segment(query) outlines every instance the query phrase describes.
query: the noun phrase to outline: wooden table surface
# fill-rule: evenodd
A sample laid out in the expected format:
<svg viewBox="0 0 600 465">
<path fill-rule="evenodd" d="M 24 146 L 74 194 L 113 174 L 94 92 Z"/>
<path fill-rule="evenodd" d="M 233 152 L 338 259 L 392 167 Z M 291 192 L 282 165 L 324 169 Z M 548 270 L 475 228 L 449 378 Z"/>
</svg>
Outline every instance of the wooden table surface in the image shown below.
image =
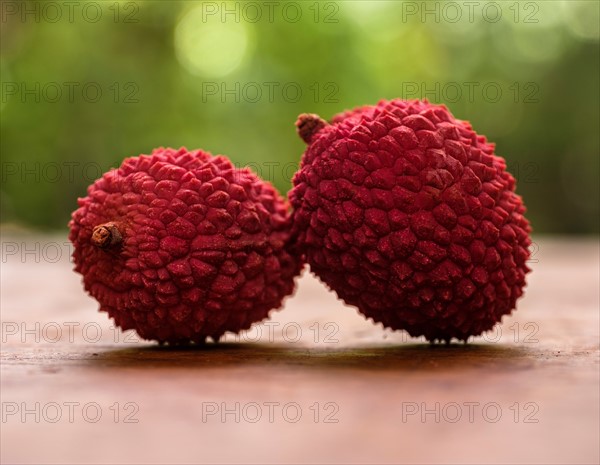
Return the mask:
<svg viewBox="0 0 600 465">
<path fill-rule="evenodd" d="M 432 346 L 398 332 L 385 331 L 346 307 L 305 271 L 294 298 L 288 299 L 282 312 L 273 312 L 271 321 L 238 338 L 193 351 L 162 348 L 113 329 L 106 315 L 96 312 L 96 303 L 84 294 L 78 276 L 71 271 L 65 238 L 2 235 L 1 292 L 2 328 L 1 385 L 1 463 L 549 463 L 599 463 L 599 248 L 597 239 L 535 238 L 538 247 L 526 296 L 512 316 L 506 317 L 497 331 L 469 343 Z"/>
</svg>

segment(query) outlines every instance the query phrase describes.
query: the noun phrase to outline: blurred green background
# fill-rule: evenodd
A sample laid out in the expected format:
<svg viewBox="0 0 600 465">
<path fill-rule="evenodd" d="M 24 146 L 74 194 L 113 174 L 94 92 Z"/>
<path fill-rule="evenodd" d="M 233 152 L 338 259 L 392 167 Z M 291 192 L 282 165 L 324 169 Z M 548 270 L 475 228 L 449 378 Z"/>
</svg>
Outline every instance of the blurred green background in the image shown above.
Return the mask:
<svg viewBox="0 0 600 465">
<path fill-rule="evenodd" d="M 398 1 L 308 2 L 158 2 L 2 2 L 1 24 L 1 222 L 42 229 L 64 229 L 78 197 L 101 172 L 118 165 L 124 157 L 148 152 L 159 146 L 198 148 L 228 155 L 239 166 L 249 165 L 285 193 L 304 146 L 295 134 L 294 123 L 299 112 L 315 112 L 327 119 L 339 111 L 385 98 L 424 98 L 447 105 L 458 118 L 470 120 L 476 130 L 497 143 L 497 153 L 505 157 L 528 207 L 528 215 L 537 233 L 597 233 L 599 229 L 599 1 L 501 2 L 402 2 Z"/>
</svg>

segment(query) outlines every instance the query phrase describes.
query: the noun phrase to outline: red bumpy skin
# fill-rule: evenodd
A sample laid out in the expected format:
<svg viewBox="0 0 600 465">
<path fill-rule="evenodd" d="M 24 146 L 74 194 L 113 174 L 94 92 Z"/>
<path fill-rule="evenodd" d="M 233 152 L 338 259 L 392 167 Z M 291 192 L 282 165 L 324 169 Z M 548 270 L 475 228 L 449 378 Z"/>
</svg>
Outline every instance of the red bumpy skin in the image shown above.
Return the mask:
<svg viewBox="0 0 600 465">
<path fill-rule="evenodd" d="M 297 247 L 311 266 L 311 270 L 347 303 L 356 306 L 364 315 L 393 329 L 404 329 L 412 336 L 424 336 L 429 340 L 464 340 L 490 329 L 515 307 L 525 285 L 530 230 L 521 198 L 514 193 L 515 180 L 506 170 L 505 161 L 494 154 L 494 145 L 473 131 L 469 123 L 455 119 L 446 107 L 418 100 L 408 101 L 397 99 L 343 113 L 334 117 L 330 125 L 315 115 L 301 115 L 297 123 L 299 135 L 309 144 L 289 196 L 293 207 L 293 233 Z"/>
<path fill-rule="evenodd" d="M 86 290 L 100 302 L 100 310 L 107 312 L 123 330 L 135 329 L 142 338 L 172 343 L 204 342 L 208 335 L 216 340 L 227 331 L 237 332 L 267 317 L 270 310 L 281 306 L 283 298 L 294 291 L 294 278 L 300 271 L 300 261 L 287 250 L 290 237 L 290 219 L 286 203 L 271 185 L 261 180 L 248 169 L 236 169 L 227 158 L 202 152 L 159 148 L 151 154 L 125 159 L 120 168 L 110 171 L 88 188 L 88 196 L 78 200 L 80 208 L 72 214 L 70 238 L 75 247 L 73 255 L 76 271 L 82 274 Z"/>
</svg>

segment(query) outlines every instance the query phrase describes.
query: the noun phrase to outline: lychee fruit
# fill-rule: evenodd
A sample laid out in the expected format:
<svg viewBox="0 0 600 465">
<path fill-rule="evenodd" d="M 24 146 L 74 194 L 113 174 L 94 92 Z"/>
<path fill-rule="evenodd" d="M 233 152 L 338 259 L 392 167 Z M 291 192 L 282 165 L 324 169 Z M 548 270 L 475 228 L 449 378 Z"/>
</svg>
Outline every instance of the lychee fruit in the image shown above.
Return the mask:
<svg viewBox="0 0 600 465">
<path fill-rule="evenodd" d="M 209 337 L 217 340 L 227 331 L 238 332 L 267 317 L 271 309 L 280 308 L 283 298 L 294 291 L 294 279 L 301 267 L 300 259 L 288 250 L 291 221 L 286 203 L 270 184 L 260 179 L 248 169 L 237 169 L 225 156 L 215 156 L 200 150 L 158 148 L 150 154 L 125 159 L 120 167 L 106 173 L 89 187 L 87 196 L 78 200 L 79 207 L 72 215 L 69 238 L 74 245 L 73 257 L 76 271 L 82 274 L 85 288 L 100 304 L 100 310 L 108 313 L 122 330 L 135 329 L 142 338 L 177 344 L 202 343 Z"/>
<path fill-rule="evenodd" d="M 396 99 L 342 113 L 327 122 L 312 114 L 302 114 L 296 123 L 299 134 L 308 145 L 294 179 L 290 199 L 293 209 L 293 241 L 313 272 L 348 304 L 355 306 L 366 316 L 390 328 L 406 330 L 411 336 L 423 336 L 430 341 L 466 340 L 492 328 L 506 314 L 511 313 L 524 290 L 531 231 L 522 200 L 515 192 L 515 179 L 507 172 L 505 160 L 494 154 L 494 145 L 476 133 L 468 122 L 456 119 L 445 106 L 432 104 L 425 100 Z"/>
</svg>

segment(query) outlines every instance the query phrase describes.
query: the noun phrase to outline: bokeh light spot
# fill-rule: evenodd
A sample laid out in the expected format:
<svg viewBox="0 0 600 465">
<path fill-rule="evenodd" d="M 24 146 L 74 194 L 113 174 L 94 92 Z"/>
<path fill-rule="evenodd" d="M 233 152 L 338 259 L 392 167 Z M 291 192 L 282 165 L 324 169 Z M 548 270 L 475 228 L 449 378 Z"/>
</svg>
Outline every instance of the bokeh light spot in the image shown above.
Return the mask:
<svg viewBox="0 0 600 465">
<path fill-rule="evenodd" d="M 207 77 L 223 77 L 230 74 L 240 67 L 251 52 L 251 40 L 249 26 L 241 22 L 237 22 L 233 19 L 224 22 L 219 15 L 205 17 L 201 7 L 196 7 L 188 12 L 180 21 L 175 30 L 175 47 L 176 55 L 181 65 L 190 72 L 196 75 Z"/>
</svg>

